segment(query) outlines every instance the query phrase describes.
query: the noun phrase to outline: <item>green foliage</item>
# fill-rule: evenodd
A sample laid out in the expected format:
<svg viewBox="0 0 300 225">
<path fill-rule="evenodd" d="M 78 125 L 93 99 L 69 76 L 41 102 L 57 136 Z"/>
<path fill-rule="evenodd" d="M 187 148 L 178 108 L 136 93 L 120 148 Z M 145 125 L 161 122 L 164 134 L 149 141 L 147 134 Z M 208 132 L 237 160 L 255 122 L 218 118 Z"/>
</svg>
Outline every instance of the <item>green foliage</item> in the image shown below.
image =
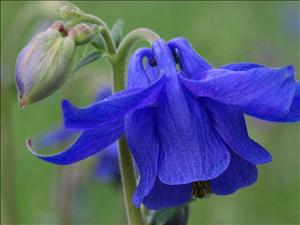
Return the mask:
<svg viewBox="0 0 300 225">
<path fill-rule="evenodd" d="M 85 56 L 82 57 L 74 67 L 73 72 L 73 73 L 77 71 L 84 66 L 89 64 L 101 58 L 102 54 L 102 52 L 98 51 L 94 51 L 90 53 Z"/>
<path fill-rule="evenodd" d="M 111 29 L 111 34 L 114 41 L 116 45 L 116 47 L 118 47 L 123 37 L 123 35 L 124 21 L 121 19 L 119 19 L 113 26 Z"/>
<path fill-rule="evenodd" d="M 184 206 L 177 208 L 169 208 L 158 211 L 152 211 L 150 212 L 149 221 L 148 225 L 185 225 L 187 224 L 188 216 L 188 210 L 189 206 L 188 205 L 184 205 Z"/>
</svg>

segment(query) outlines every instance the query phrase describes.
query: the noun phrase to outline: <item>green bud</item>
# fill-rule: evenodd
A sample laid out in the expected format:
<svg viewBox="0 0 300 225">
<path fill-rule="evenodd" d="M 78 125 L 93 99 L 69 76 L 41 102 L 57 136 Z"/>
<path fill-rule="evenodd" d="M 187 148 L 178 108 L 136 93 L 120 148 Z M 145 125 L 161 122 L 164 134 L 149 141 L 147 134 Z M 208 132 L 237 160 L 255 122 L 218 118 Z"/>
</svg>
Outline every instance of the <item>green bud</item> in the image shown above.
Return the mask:
<svg viewBox="0 0 300 225">
<path fill-rule="evenodd" d="M 66 30 L 61 22 L 55 22 L 49 29 L 34 36 L 22 51 L 18 54 L 16 65 L 16 82 L 19 95 L 19 99 L 20 107 L 24 107 L 29 104 L 40 100 L 50 95 L 62 85 L 66 79 L 67 75 L 74 52 L 75 46 L 75 32 L 72 30 Z"/>
<path fill-rule="evenodd" d="M 91 40 L 94 36 L 95 32 L 95 29 L 88 25 L 83 23 L 77 25 L 72 29 L 75 31 L 76 35 L 75 41 L 76 45 L 84 45 L 91 41 Z"/>
<path fill-rule="evenodd" d="M 100 50 L 104 50 L 105 48 L 105 44 L 102 36 L 101 33 L 99 33 L 95 35 L 94 36 L 91 43 L 92 43 L 93 46 Z"/>
</svg>

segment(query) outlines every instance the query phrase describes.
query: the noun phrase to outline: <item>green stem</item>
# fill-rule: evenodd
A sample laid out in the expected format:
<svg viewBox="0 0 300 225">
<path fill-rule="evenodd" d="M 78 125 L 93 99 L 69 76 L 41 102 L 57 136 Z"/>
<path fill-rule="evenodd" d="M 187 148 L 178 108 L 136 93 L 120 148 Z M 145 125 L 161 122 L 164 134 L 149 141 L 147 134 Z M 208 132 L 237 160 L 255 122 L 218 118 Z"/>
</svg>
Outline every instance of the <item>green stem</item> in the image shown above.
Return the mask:
<svg viewBox="0 0 300 225">
<path fill-rule="evenodd" d="M 123 187 L 124 198 L 128 221 L 129 225 L 140 225 L 144 224 L 144 220 L 142 214 L 141 209 L 136 208 L 132 203 L 132 197 L 134 193 L 136 186 L 136 182 L 134 170 L 131 153 L 130 152 L 124 135 L 122 137 L 119 141 L 119 161 Z M 113 73 L 113 82 L 114 92 L 116 92 L 125 89 L 126 66 L 128 59 L 130 53 L 134 44 L 139 40 L 143 39 L 149 41 L 150 43 L 160 37 L 152 31 L 148 29 L 140 28 L 142 29 L 137 29 L 131 32 L 123 39 L 117 52 L 116 58 L 112 61 Z"/>
<path fill-rule="evenodd" d="M 125 136 L 123 135 L 119 141 L 118 143 L 119 145 L 119 162 L 122 181 L 124 198 L 127 217 L 128 223 L 130 225 L 140 225 L 144 224 L 144 220 L 141 213 L 140 209 L 135 207 L 132 203 L 132 197 L 136 187 L 136 182 L 133 164 L 132 157 L 127 145 Z"/>
<path fill-rule="evenodd" d="M 126 35 L 120 44 L 119 48 L 118 49 L 118 57 L 120 58 L 122 57 L 123 59 L 126 54 L 128 56 L 130 51 L 131 51 L 132 46 L 138 41 L 141 40 L 145 40 L 149 42 L 150 44 L 160 38 L 155 32 L 149 29 L 145 28 L 139 28 L 132 31 Z"/>
<path fill-rule="evenodd" d="M 118 91 L 124 89 L 125 85 L 126 69 L 126 67 L 130 53 L 132 49 L 132 48 L 137 41 L 144 40 L 148 41 L 150 44 L 154 41 L 160 38 L 159 37 L 154 31 L 146 28 L 139 28 L 132 31 L 126 35 L 120 44 L 115 61 L 116 66 L 118 67 L 114 68 L 114 86 L 115 90 L 113 91 Z M 117 82 L 115 82 L 116 79 Z"/>
</svg>

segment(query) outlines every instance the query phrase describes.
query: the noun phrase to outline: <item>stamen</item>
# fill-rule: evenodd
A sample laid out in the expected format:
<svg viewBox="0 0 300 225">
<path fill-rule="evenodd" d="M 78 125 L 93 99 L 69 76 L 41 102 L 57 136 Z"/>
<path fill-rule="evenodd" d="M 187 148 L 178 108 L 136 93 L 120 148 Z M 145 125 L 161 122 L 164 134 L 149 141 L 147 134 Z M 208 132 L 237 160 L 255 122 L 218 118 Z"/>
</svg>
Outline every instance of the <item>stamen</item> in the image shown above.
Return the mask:
<svg viewBox="0 0 300 225">
<path fill-rule="evenodd" d="M 193 182 L 192 187 L 192 196 L 195 198 L 201 198 L 208 197 L 212 192 L 209 182 L 210 181 L 199 181 L 197 182 Z"/>
<path fill-rule="evenodd" d="M 173 58 L 176 64 L 180 63 L 179 62 L 179 57 L 176 52 L 175 50 L 173 51 L 172 52 Z"/>
<path fill-rule="evenodd" d="M 175 52 L 177 51 L 172 51 L 172 54 L 175 64 L 178 64 L 179 62 L 179 57 L 177 53 Z M 153 66 L 157 66 L 157 60 L 156 62 L 155 58 L 151 58 L 149 61 L 150 66 L 155 67 Z"/>
<path fill-rule="evenodd" d="M 157 66 L 157 60 L 156 62 L 155 58 L 151 58 L 149 61 L 150 66 L 155 67 L 153 66 Z"/>
</svg>

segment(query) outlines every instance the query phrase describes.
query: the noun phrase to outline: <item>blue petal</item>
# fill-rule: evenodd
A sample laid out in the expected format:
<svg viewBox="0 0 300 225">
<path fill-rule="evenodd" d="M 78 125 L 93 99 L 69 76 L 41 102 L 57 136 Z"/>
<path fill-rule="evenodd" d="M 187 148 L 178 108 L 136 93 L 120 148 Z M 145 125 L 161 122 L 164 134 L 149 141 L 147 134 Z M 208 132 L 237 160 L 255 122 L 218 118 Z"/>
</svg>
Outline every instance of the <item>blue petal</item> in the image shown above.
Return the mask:
<svg viewBox="0 0 300 225">
<path fill-rule="evenodd" d="M 286 122 L 284 123 L 291 122 L 296 122 L 300 121 L 300 84 L 299 82 L 295 82 L 295 87 L 296 89 L 295 94 L 288 112 L 281 114 L 273 114 L 261 115 L 257 115 L 250 113 L 249 114 L 265 120 L 276 122 Z"/>
<path fill-rule="evenodd" d="M 257 117 L 262 117 L 268 115 L 282 115 L 288 113 L 290 107 L 295 93 L 294 71 L 291 65 L 286 67 L 278 68 L 255 68 L 243 71 L 236 71 L 221 69 L 214 69 L 206 72 L 207 78 L 199 81 L 191 80 L 181 77 L 181 81 L 190 92 L 197 96 L 208 97 L 223 103 L 236 106 L 244 112 Z"/>
<path fill-rule="evenodd" d="M 129 64 L 128 67 L 128 75 L 127 88 L 132 88 L 143 87 L 141 88 L 147 87 L 150 83 L 149 77 L 148 77 L 144 67 L 143 60 L 144 57 L 152 58 L 152 54 L 151 49 L 147 48 L 141 48 L 134 52 L 134 53 L 130 58 Z"/>
<path fill-rule="evenodd" d="M 244 117 L 241 111 L 235 107 L 226 105 L 223 104 L 210 99 L 199 99 L 199 101 L 203 103 L 208 111 L 211 119 L 211 123 L 222 138 L 233 150 L 236 154 L 254 164 L 261 164 L 270 162 L 272 160 L 272 156 L 261 146 L 249 138 L 245 121 Z"/>
<path fill-rule="evenodd" d="M 75 131 L 66 129 L 62 127 L 60 127 L 51 130 L 35 139 L 32 142 L 33 147 L 37 149 L 42 149 L 50 147 L 61 147 L 68 143 L 70 141 L 76 136 L 77 132 Z"/>
<path fill-rule="evenodd" d="M 79 138 L 68 148 L 61 152 L 57 154 L 47 156 L 38 154 L 34 151 L 33 151 L 31 147 L 30 140 L 28 142 L 28 147 L 31 152 L 38 157 L 48 162 L 56 164 L 63 165 L 75 163 L 84 159 L 97 153 L 117 140 L 122 135 L 124 130 L 123 125 L 123 120 L 117 121 L 112 123 L 101 126 L 100 128 L 83 131 Z"/>
<path fill-rule="evenodd" d="M 153 66 L 151 65 L 149 59 L 146 65 L 146 68 L 145 69 L 149 78 L 151 82 L 155 81 L 159 76 L 159 71 L 157 66 Z"/>
<path fill-rule="evenodd" d="M 156 130 L 155 125 L 156 124 L 155 117 L 155 108 L 151 107 L 147 107 L 149 108 L 140 109 L 128 115 L 125 120 L 125 131 L 129 147 L 133 155 L 138 167 L 140 175 L 140 181 L 138 186 L 134 194 L 133 201 L 134 205 L 138 207 L 141 203 L 143 199 L 151 190 L 155 182 L 156 177 L 157 173 L 157 167 L 159 155 L 159 141 Z"/>
<path fill-rule="evenodd" d="M 186 203 L 191 199 L 192 195 L 192 184 L 176 185 L 167 185 L 163 183 L 157 178 L 154 186 L 149 195 L 144 198 L 143 203 L 147 208 L 155 210 L 159 210 L 164 208 L 177 207 L 178 207 Z"/>
<path fill-rule="evenodd" d="M 231 158 L 230 163 L 228 167 L 224 173 L 210 182 L 212 189 L 213 193 L 217 194 L 218 195 L 226 195 L 234 193 L 234 192 L 240 188 L 248 186 L 253 184 L 257 179 L 258 173 L 257 169 L 255 165 L 241 158 L 232 152 L 231 153 Z"/>
<path fill-rule="evenodd" d="M 151 105 L 155 103 L 159 95 L 161 89 L 166 82 L 166 77 L 163 75 L 160 79 L 148 87 L 144 89 L 128 89 L 114 94 L 107 98 L 102 101 L 96 103 L 84 108 L 79 108 L 72 106 L 70 102 L 66 100 L 62 101 L 62 106 L 63 110 L 65 127 L 69 128 L 80 129 L 84 129 L 95 128 L 103 124 L 118 120 L 123 119 L 125 115 L 139 108 L 142 108 Z"/>
<path fill-rule="evenodd" d="M 160 73 L 165 75 L 170 78 L 164 87 L 158 102 L 158 116 L 157 121 L 160 138 L 160 145 L 161 151 L 160 155 L 158 175 L 161 181 L 166 184 L 185 184 L 193 181 L 206 180 L 214 178 L 221 174 L 225 170 L 229 163 L 229 154 L 226 149 L 227 148 L 220 138 L 209 126 L 207 122 L 207 116 L 204 109 L 200 105 L 197 100 L 188 95 L 182 88 L 179 82 L 175 63 L 171 52 L 168 46 L 161 39 L 153 43 L 153 52 Z"/>
<path fill-rule="evenodd" d="M 186 77 L 190 78 L 191 79 L 197 79 L 202 78 L 203 75 L 206 70 L 212 69 L 212 66 L 193 49 L 191 45 L 188 41 L 187 39 L 180 37 L 178 38 L 172 39 L 172 40 L 168 42 L 168 44 L 173 51 L 178 50 L 180 66 L 184 73 Z"/>
<path fill-rule="evenodd" d="M 157 40 L 158 41 L 153 42 L 152 47 L 154 57 L 157 63 L 157 67 L 159 71 L 159 74 L 162 75 L 164 74 L 169 77 L 176 76 L 177 76 L 176 66 L 172 53 L 170 49 L 165 42 L 161 39 Z"/>
<path fill-rule="evenodd" d="M 290 108 L 288 112 L 283 114 L 265 115 L 255 115 L 253 116 L 257 116 L 262 119 L 271 121 L 276 122 L 296 122 L 300 120 L 300 84 L 299 82 L 295 82 L 296 91 Z M 219 68 L 222 69 L 226 69 L 236 71 L 242 71 L 251 69 L 256 68 L 267 68 L 266 66 L 259 64 L 252 63 L 246 62 L 242 62 L 240 63 L 228 64 L 221 67 Z"/>
<path fill-rule="evenodd" d="M 195 181 L 207 180 L 212 179 L 220 175 L 227 167 L 229 163 L 229 154 L 227 151 L 227 147 L 209 124 L 209 120 L 205 110 L 199 102 L 181 87 L 178 79 L 170 79 L 162 92 L 158 102 L 158 116 L 157 121 L 160 140 L 161 155 L 160 155 L 158 176 L 163 183 L 168 184 L 183 184 Z"/>
<path fill-rule="evenodd" d="M 252 63 L 248 62 L 238 62 L 240 63 L 227 64 L 220 67 L 219 69 L 225 69 L 235 71 L 245 71 L 250 69 L 259 68 L 267 68 L 267 67 L 261 64 Z"/>
<path fill-rule="evenodd" d="M 102 100 L 106 98 L 112 94 L 112 89 L 109 87 L 103 87 L 99 89 L 95 96 L 95 100 L 93 101 L 98 101 Z"/>
</svg>

